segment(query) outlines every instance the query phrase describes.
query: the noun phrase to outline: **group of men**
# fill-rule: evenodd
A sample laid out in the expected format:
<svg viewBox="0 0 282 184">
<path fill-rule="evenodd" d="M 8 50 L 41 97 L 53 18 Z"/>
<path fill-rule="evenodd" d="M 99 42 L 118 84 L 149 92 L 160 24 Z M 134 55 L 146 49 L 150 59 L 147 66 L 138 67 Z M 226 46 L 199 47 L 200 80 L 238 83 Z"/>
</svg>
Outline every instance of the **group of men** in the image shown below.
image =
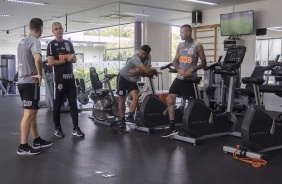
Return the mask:
<svg viewBox="0 0 282 184">
<path fill-rule="evenodd" d="M 32 155 L 40 153 L 40 148 L 46 148 L 51 146 L 53 142 L 42 139 L 39 135 L 37 127 L 37 120 L 38 104 L 40 96 L 40 88 L 42 77 L 42 66 L 41 45 L 39 39 L 43 31 L 43 21 L 38 18 L 32 18 L 29 27 L 30 29 L 29 36 L 21 40 L 18 46 L 18 87 L 24 110 L 24 114 L 20 126 L 21 133 L 20 144 L 17 151 L 17 155 Z M 76 99 L 76 89 L 72 63 L 76 63 L 76 57 L 72 42 L 63 39 L 63 34 L 64 30 L 60 22 L 53 22 L 52 29 L 55 39 L 48 44 L 47 51 L 48 64 L 53 67 L 55 95 L 54 93 L 53 117 L 55 128 L 54 135 L 58 137 L 64 137 L 60 121 L 60 110 L 65 96 L 66 96 L 70 106 L 73 125 L 73 136 L 84 137 L 85 135 L 80 129 L 78 125 L 78 111 Z M 177 71 L 177 76 L 170 88 L 167 98 L 168 109 L 170 121 L 170 130 L 161 137 L 168 137 L 177 134 L 175 126 L 175 118 L 174 113 L 176 97 L 181 95 L 184 99 L 188 99 L 194 96 L 194 92 L 192 84 L 184 80 L 187 78 L 196 76 L 198 70 L 206 66 L 206 61 L 203 46 L 191 37 L 192 29 L 191 25 L 183 25 L 180 29 L 180 38 L 185 41 L 178 44 L 176 56 L 172 62 Z M 141 74 L 152 72 L 157 76 L 159 71 L 151 67 L 151 48 L 147 45 L 143 45 L 140 49 L 139 53 L 129 58 L 125 66 L 120 70 L 120 74 L 118 80 L 117 94 L 119 97 L 119 111 L 121 118 L 120 128 L 125 128 L 125 122 L 128 121 L 132 122 L 135 109 L 138 103 L 138 88 L 137 83 L 140 79 Z M 127 119 L 125 119 L 125 102 L 127 93 L 130 93 L 132 98 Z M 31 132 L 33 139 L 33 144 L 29 147 L 28 140 L 29 132 Z M 202 61 L 198 64 L 198 58 Z"/>
</svg>

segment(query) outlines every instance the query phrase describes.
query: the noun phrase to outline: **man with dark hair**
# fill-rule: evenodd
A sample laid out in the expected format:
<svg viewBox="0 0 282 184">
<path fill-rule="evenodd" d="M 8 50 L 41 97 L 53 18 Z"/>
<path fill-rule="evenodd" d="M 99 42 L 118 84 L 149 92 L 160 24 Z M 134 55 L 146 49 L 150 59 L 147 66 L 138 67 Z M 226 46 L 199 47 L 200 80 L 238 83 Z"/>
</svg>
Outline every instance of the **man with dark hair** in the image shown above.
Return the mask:
<svg viewBox="0 0 282 184">
<path fill-rule="evenodd" d="M 21 98 L 23 102 L 24 114 L 21 123 L 20 128 L 21 132 L 20 145 L 17 151 L 17 155 L 32 155 L 40 153 L 40 148 L 45 148 L 51 146 L 53 142 L 46 141 L 40 138 L 37 127 L 37 113 L 39 108 L 38 104 L 40 97 L 40 88 L 42 77 L 42 67 L 41 46 L 41 42 L 37 39 L 41 36 L 43 29 L 43 21 L 38 18 L 31 19 L 29 29 L 30 29 L 29 36 L 21 40 L 18 46 L 17 50 L 18 62 L 18 87 Z M 33 138 L 33 145 L 31 148 L 28 144 L 28 137 L 30 130 Z"/>
<path fill-rule="evenodd" d="M 192 37 L 192 27 L 186 24 L 180 27 L 180 38 L 185 41 L 178 44 L 176 55 L 173 61 L 173 65 L 176 69 L 178 73 L 169 90 L 169 93 L 166 100 L 167 100 L 169 116 L 170 120 L 170 130 L 163 135 L 164 138 L 169 137 L 178 133 L 175 126 L 175 104 L 177 96 L 182 96 L 184 100 L 188 100 L 195 97 L 194 91 L 193 84 L 190 82 L 185 81 L 186 78 L 195 77 L 197 76 L 197 70 L 204 68 L 206 65 L 206 58 L 202 44 L 196 41 Z M 200 58 L 201 62 L 198 66 L 198 60 Z"/>
<path fill-rule="evenodd" d="M 54 22 L 52 25 L 52 31 L 55 36 L 55 40 L 52 41 L 48 44 L 47 49 L 48 64 L 53 67 L 54 79 L 54 90 L 55 88 L 53 111 L 53 118 L 55 125 L 55 130 L 54 134 L 58 137 L 64 137 L 65 135 L 62 130 L 60 120 L 60 110 L 65 96 L 66 96 L 70 106 L 71 115 L 73 123 L 73 135 L 80 137 L 84 137 L 85 135 L 80 129 L 78 125 L 78 114 L 77 101 L 76 103 L 77 98 L 75 81 L 73 73 L 73 67 L 72 63 L 76 63 L 76 55 L 73 46 L 71 42 L 63 39 L 63 33 L 64 31 L 60 22 Z"/>
<path fill-rule="evenodd" d="M 118 84 L 117 94 L 119 95 L 119 107 L 118 105 L 120 115 L 122 120 L 121 121 L 120 128 L 125 128 L 126 124 L 125 123 L 125 100 L 126 92 L 130 93 L 130 94 L 132 98 L 131 103 L 129 109 L 129 114 L 127 118 L 128 121 L 133 122 L 134 122 L 133 118 L 134 112 L 138 102 L 138 92 L 139 94 L 137 83 L 140 79 L 141 73 L 146 73 L 153 72 L 157 77 L 158 73 L 157 70 L 153 68 L 151 68 L 151 54 L 150 56 L 151 48 L 147 45 L 143 45 L 140 49 L 139 53 L 135 55 L 128 59 L 125 66 L 121 69 L 119 73 Z"/>
</svg>

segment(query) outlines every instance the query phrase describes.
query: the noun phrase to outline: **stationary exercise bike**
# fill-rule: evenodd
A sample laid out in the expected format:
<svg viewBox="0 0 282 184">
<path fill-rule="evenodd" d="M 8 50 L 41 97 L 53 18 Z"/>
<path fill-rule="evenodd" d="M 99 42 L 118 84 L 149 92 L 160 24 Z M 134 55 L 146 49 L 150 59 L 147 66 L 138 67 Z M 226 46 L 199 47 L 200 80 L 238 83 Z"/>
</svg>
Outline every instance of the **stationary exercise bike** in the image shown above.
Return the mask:
<svg viewBox="0 0 282 184">
<path fill-rule="evenodd" d="M 97 97 L 94 102 L 93 106 L 92 115 L 94 122 L 110 126 L 118 122 L 120 122 L 120 117 L 118 109 L 118 104 L 117 97 L 114 96 L 114 93 L 111 87 L 110 82 L 111 80 L 117 76 L 117 74 L 109 74 L 105 73 L 104 75 L 104 79 L 103 80 L 99 80 L 99 76 L 94 67 L 90 67 L 90 79 L 94 92 L 95 93 L 91 96 L 96 95 Z M 105 85 L 109 88 L 103 88 L 103 84 L 107 84 Z"/>
<path fill-rule="evenodd" d="M 279 115 L 277 119 L 270 116 L 266 111 L 261 101 L 259 96 L 261 92 L 274 93 L 281 97 L 281 91 L 282 85 L 265 85 L 267 86 L 261 85 L 265 82 L 263 78 L 250 77 L 242 78 L 242 82 L 246 84 L 252 84 L 254 89 L 255 94 L 256 104 L 250 107 L 247 112 L 243 121 L 241 132 L 243 147 L 248 148 L 246 149 L 237 151 L 236 153 L 247 157 L 256 158 L 263 158 L 265 157 L 264 153 L 278 149 L 282 149 L 282 114 Z M 276 58 L 276 62 L 272 65 L 263 69 L 264 71 L 271 70 L 271 75 L 274 75 L 276 82 L 282 82 L 282 63 L 277 62 L 280 55 Z M 233 153 L 237 149 L 227 146 L 223 147 L 224 152 L 229 152 Z"/>
<path fill-rule="evenodd" d="M 206 106 L 203 100 L 199 99 L 200 95 L 198 87 L 201 77 L 186 79 L 193 83 L 196 96 L 196 98 L 190 100 L 184 112 L 183 119 L 183 125 L 182 129 L 179 133 L 179 135 L 172 136 L 171 138 L 180 140 L 192 143 L 196 145 L 198 141 L 206 139 L 220 136 L 225 135 L 229 135 L 233 132 L 236 126 L 237 120 L 236 116 L 232 112 L 233 101 L 235 82 L 236 70 L 240 67 L 244 57 L 246 51 L 246 47 L 242 46 L 228 48 L 223 64 L 218 62 L 207 67 L 203 70 L 211 70 L 217 74 L 226 75 L 230 76 L 228 95 L 228 101 L 227 108 L 226 112 L 218 112 Z"/>
</svg>

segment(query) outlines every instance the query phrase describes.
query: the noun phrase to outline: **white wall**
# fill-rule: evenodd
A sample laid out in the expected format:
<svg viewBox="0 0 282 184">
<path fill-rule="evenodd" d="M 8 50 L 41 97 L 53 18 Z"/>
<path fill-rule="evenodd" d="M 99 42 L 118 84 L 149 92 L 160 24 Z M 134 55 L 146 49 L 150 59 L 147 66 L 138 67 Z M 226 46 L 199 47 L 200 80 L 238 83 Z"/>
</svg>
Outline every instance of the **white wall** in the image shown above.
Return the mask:
<svg viewBox="0 0 282 184">
<path fill-rule="evenodd" d="M 265 1 L 261 1 L 253 3 L 243 4 L 225 8 L 208 10 L 203 11 L 203 21 L 204 25 L 215 24 L 220 24 L 220 14 L 249 10 L 254 10 L 255 14 L 255 28 L 263 28 L 277 26 L 281 26 L 282 22 L 281 21 L 282 14 L 281 7 L 281 0 L 269 0 Z M 255 50 L 256 38 L 255 34 L 253 34 L 245 37 L 245 46 L 247 47 L 247 51 L 242 65 L 242 77 L 250 76 L 252 72 L 255 65 Z M 267 109 L 275 111 L 282 111 L 281 104 L 282 106 L 282 99 L 273 94 L 265 94 L 264 101 Z M 224 40 L 224 37 L 219 38 L 218 53 L 219 55 L 224 53 L 222 41 Z M 244 38 L 244 36 L 241 37 Z"/>
</svg>

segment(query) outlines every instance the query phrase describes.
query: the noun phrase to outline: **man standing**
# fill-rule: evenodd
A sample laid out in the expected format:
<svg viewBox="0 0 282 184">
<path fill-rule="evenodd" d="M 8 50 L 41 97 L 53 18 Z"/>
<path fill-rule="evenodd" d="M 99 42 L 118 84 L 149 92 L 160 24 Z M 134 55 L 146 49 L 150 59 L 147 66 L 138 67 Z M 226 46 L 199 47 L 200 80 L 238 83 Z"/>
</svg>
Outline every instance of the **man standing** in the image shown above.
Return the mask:
<svg viewBox="0 0 282 184">
<path fill-rule="evenodd" d="M 185 81 L 186 78 L 195 77 L 197 76 L 197 70 L 204 68 L 206 65 L 206 59 L 203 46 L 192 38 L 192 27 L 186 24 L 180 27 L 180 38 L 185 41 L 178 44 L 176 55 L 173 61 L 173 65 L 177 71 L 177 76 L 173 82 L 169 90 L 169 93 L 167 97 L 168 110 L 170 121 L 170 130 L 163 135 L 164 138 L 169 137 L 178 133 L 175 126 L 175 104 L 177 96 L 182 96 L 184 100 L 187 100 L 195 97 L 194 91 L 193 84 L 190 82 Z M 198 60 L 200 58 L 201 62 L 198 66 Z"/>
<path fill-rule="evenodd" d="M 52 32 L 55 36 L 55 40 L 52 41 L 48 44 L 47 49 L 48 64 L 53 67 L 54 79 L 54 88 L 55 94 L 54 92 L 53 118 L 55 125 L 55 130 L 54 134 L 58 137 L 64 137 L 65 135 L 62 130 L 60 120 L 60 110 L 65 96 L 66 96 L 70 106 L 70 110 L 73 123 L 73 135 L 81 137 L 84 137 L 85 135 L 80 129 L 78 125 L 78 114 L 76 88 L 75 81 L 73 73 L 73 67 L 72 63 L 76 63 L 76 57 L 75 52 L 73 46 L 71 42 L 63 39 L 63 33 L 64 31 L 60 22 L 54 22 L 52 25 Z"/>
<path fill-rule="evenodd" d="M 17 155 L 32 155 L 40 153 L 40 148 L 45 148 L 51 146 L 53 142 L 46 141 L 40 138 L 37 127 L 37 113 L 39 108 L 38 104 L 40 97 L 40 88 L 42 77 L 42 67 L 41 48 L 41 44 L 38 39 L 41 35 L 43 31 L 43 21 L 38 18 L 34 18 L 30 20 L 29 30 L 30 28 L 29 36 L 21 40 L 21 41 L 18 45 L 17 51 L 18 61 L 18 87 L 21 98 L 23 102 L 24 114 L 21 123 L 20 128 L 21 132 L 20 145 L 17 151 Z M 33 138 L 33 145 L 31 148 L 28 144 L 28 137 L 30 130 Z"/>
<path fill-rule="evenodd" d="M 122 121 L 120 127 L 121 128 L 125 128 L 126 124 L 125 123 L 125 100 L 126 92 L 127 90 L 130 94 L 132 98 L 129 110 L 129 114 L 127 118 L 128 121 L 133 122 L 133 118 L 134 112 L 138 102 L 138 92 L 139 94 L 137 83 L 140 79 L 140 77 L 142 73 L 146 73 L 153 72 L 157 76 L 158 73 L 156 69 L 152 68 L 151 67 L 151 57 L 150 53 L 151 49 L 148 45 L 143 45 L 140 49 L 139 53 L 133 56 L 127 60 L 126 65 L 119 71 L 120 75 L 118 79 L 118 88 L 117 93 L 119 96 L 119 111 Z"/>
</svg>

